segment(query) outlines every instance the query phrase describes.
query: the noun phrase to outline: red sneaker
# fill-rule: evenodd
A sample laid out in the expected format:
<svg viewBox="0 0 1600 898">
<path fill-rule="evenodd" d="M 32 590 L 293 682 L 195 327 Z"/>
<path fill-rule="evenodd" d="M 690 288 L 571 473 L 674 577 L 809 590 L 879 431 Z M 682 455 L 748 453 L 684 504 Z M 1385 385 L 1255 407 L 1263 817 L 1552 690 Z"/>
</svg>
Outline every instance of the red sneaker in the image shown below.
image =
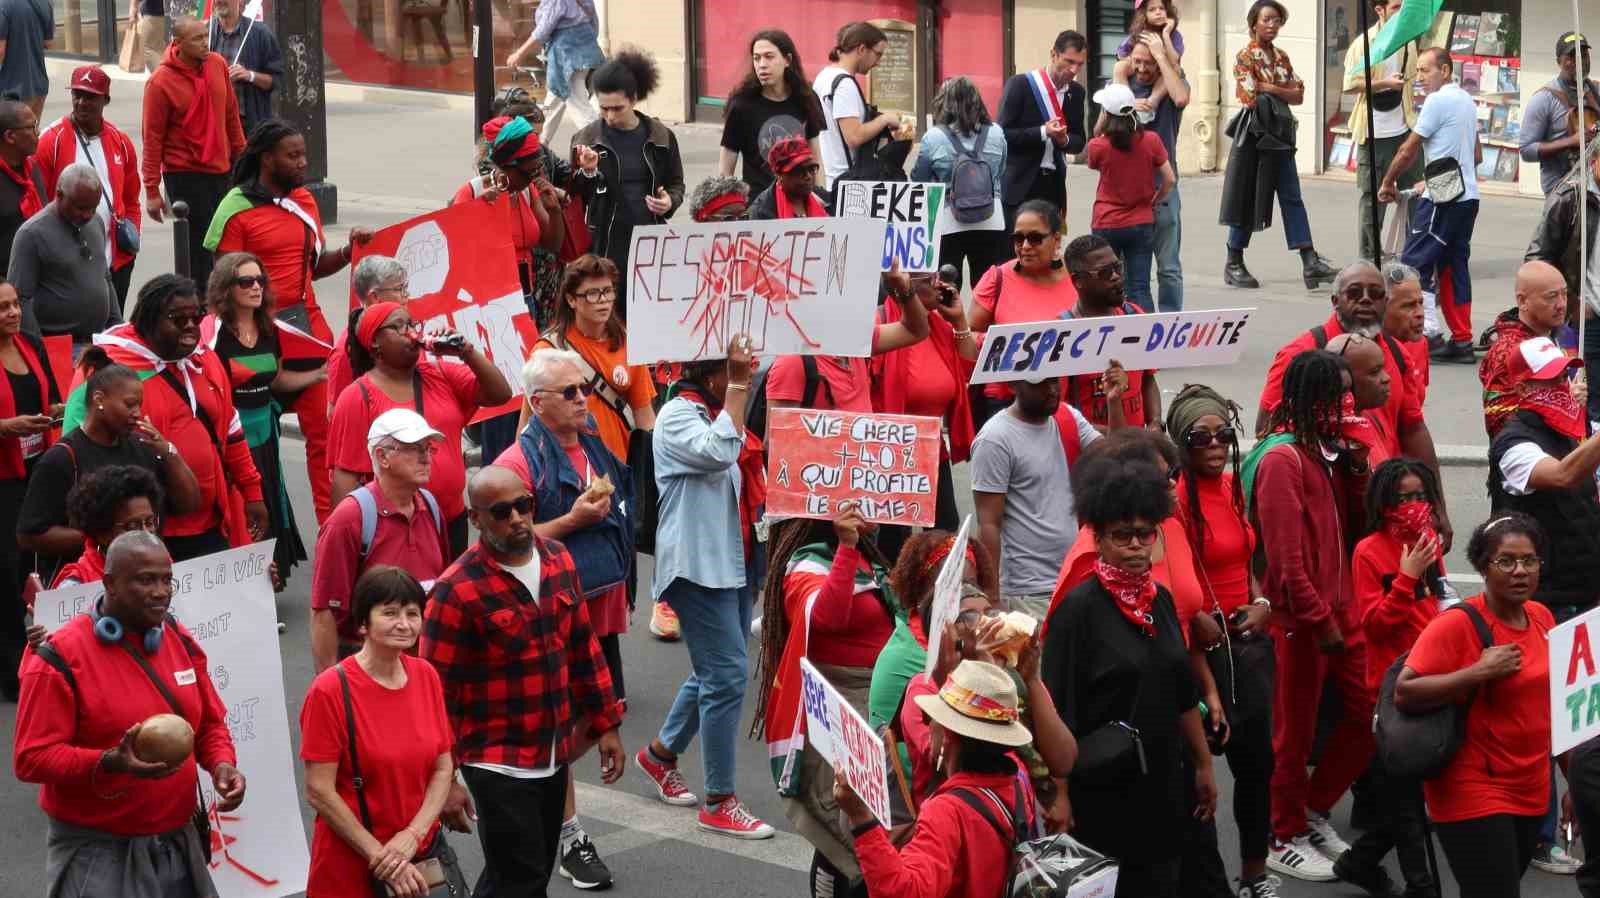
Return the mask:
<svg viewBox="0 0 1600 898">
<path fill-rule="evenodd" d="M 730 796 L 720 803 L 715 811 L 705 807 L 700 808 L 697 825 L 702 829 L 740 839 L 755 840 L 772 838 L 775 834 L 775 829 L 752 814 L 734 797 Z"/>
<path fill-rule="evenodd" d="M 668 804 L 679 806 L 693 806 L 699 803 L 698 797 L 687 789 L 684 779 L 675 764 L 664 764 L 658 761 L 651 755 L 648 746 L 639 750 L 634 757 L 636 764 L 650 779 L 656 787 L 659 799 Z"/>
</svg>

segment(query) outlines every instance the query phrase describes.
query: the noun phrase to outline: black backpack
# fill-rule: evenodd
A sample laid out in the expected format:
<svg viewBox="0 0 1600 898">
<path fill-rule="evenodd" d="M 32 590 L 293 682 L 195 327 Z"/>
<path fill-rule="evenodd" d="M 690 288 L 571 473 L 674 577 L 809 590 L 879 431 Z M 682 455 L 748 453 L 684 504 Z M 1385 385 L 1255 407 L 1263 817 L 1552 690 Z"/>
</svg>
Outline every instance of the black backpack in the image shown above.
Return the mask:
<svg viewBox="0 0 1600 898">
<path fill-rule="evenodd" d="M 1435 777 L 1449 765 L 1464 739 L 1467 715 L 1472 699 L 1459 704 L 1449 704 L 1421 713 L 1408 713 L 1397 708 L 1394 702 L 1396 685 L 1409 656 L 1409 651 L 1399 656 L 1386 672 L 1380 688 L 1374 719 L 1374 729 L 1378 759 L 1386 773 L 1398 779 L 1426 780 Z M 1472 620 L 1483 648 L 1493 646 L 1493 636 L 1487 623 L 1476 607 L 1463 603 L 1447 610 L 1461 610 Z"/>
<path fill-rule="evenodd" d="M 767 377 L 772 365 L 764 365 L 753 374 L 746 416 L 746 429 L 753 432 L 764 441 L 766 437 L 768 409 L 767 391 Z M 801 408 L 814 408 L 819 391 L 828 388 L 821 375 L 817 358 L 810 355 L 801 355 L 804 372 L 803 396 L 800 404 Z"/>
<path fill-rule="evenodd" d="M 656 535 L 659 519 L 659 494 L 654 475 L 653 435 L 650 430 L 635 428 L 630 432 L 627 462 L 633 484 L 633 529 L 635 550 L 640 553 L 654 556 L 656 551 Z"/>
<path fill-rule="evenodd" d="M 830 111 L 833 98 L 841 83 L 848 80 L 865 101 L 859 84 L 851 74 L 842 72 L 833 80 L 826 98 L 829 103 L 829 128 L 835 135 L 843 150 L 847 169 L 831 182 L 827 191 L 832 201 L 837 203 L 837 184 L 846 181 L 908 181 L 904 166 L 911 144 L 910 140 L 896 140 L 881 134 L 853 151 Z M 878 111 L 874 105 L 863 102 L 863 123 L 877 117 Z"/>
<path fill-rule="evenodd" d="M 939 126 L 957 154 L 950 176 L 949 206 L 953 217 L 959 223 L 972 224 L 984 221 L 993 214 L 994 206 L 993 177 L 992 168 L 982 155 L 989 124 L 983 124 L 977 131 L 973 146 L 970 150 L 962 144 L 954 130 L 947 125 Z"/>
</svg>

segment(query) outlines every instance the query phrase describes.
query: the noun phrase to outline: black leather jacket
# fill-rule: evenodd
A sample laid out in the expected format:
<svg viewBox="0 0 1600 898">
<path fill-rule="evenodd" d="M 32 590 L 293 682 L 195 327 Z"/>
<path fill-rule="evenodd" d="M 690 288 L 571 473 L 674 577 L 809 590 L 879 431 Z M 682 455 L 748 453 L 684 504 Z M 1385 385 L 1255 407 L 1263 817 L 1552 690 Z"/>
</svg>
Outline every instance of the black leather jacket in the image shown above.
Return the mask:
<svg viewBox="0 0 1600 898">
<path fill-rule="evenodd" d="M 574 146 L 587 145 L 599 154 L 598 174 L 589 177 L 574 165 L 571 190 L 583 199 L 592 240 L 592 252 L 615 259 L 627 257 L 628 247 L 625 242 L 613 247 L 614 240 L 623 237 L 615 232 L 617 209 L 621 201 L 620 165 L 614 150 L 603 141 L 601 123 L 597 120 L 579 131 L 572 140 Z M 651 175 L 650 194 L 663 187 L 671 199 L 671 206 L 665 215 L 656 217 L 655 224 L 665 223 L 684 201 L 685 189 L 682 162 L 675 134 L 659 121 L 642 113 L 636 113 L 648 131 L 644 153 L 646 166 Z"/>
<path fill-rule="evenodd" d="M 1566 279 L 1570 303 L 1577 304 L 1583 295 L 1580 281 L 1583 257 L 1579 254 L 1577 208 L 1578 178 L 1568 175 L 1547 198 L 1542 216 L 1525 254 L 1525 261 L 1544 261 L 1559 268 Z M 1592 254 L 1600 224 L 1600 194 L 1591 188 L 1587 193 L 1588 212 L 1587 251 Z"/>
</svg>

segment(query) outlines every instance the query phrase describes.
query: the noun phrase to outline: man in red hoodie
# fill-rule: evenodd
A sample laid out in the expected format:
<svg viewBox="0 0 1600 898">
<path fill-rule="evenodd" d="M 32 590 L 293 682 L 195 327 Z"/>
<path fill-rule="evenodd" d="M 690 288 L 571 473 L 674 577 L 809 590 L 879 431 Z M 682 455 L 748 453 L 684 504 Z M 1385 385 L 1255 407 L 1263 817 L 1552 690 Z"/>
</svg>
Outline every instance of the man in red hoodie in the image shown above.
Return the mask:
<svg viewBox="0 0 1600 898">
<path fill-rule="evenodd" d="M 228 175 L 245 142 L 226 59 L 208 49 L 206 25 L 192 18 L 175 20 L 172 41 L 161 64 L 148 80 L 144 95 L 142 172 L 148 214 L 159 223 L 170 208 L 161 193 L 163 179 L 169 200 L 186 202 L 190 208 L 189 251 L 191 276 L 204 291 L 213 261 L 203 242 L 212 217 L 231 184 Z"/>
</svg>

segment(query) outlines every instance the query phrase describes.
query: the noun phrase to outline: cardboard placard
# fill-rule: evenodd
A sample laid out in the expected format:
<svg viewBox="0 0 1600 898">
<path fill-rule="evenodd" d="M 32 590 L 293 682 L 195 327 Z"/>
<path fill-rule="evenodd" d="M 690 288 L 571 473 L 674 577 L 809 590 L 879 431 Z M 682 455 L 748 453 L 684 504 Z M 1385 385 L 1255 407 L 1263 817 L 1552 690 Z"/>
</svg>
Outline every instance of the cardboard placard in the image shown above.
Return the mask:
<svg viewBox="0 0 1600 898">
<path fill-rule="evenodd" d="M 883 742 L 865 720 L 817 670 L 808 659 L 802 658 L 800 662 L 808 742 L 838 773 L 842 773 L 851 787 L 883 825 L 890 826 L 887 755 Z"/>
<path fill-rule="evenodd" d="M 1254 308 L 1189 312 L 1140 314 L 1068 319 L 992 326 L 985 335 L 970 383 L 979 384 L 1103 372 L 1113 359 L 1129 371 L 1232 364 L 1244 350 L 1243 334 Z"/>
<path fill-rule="evenodd" d="M 836 185 L 836 214 L 842 217 L 866 217 L 886 222 L 881 267 L 886 272 L 897 262 L 900 271 L 911 273 L 935 272 L 939 267 L 938 256 L 941 221 L 944 216 L 945 184 L 928 182 L 844 181 Z"/>
<path fill-rule="evenodd" d="M 942 423 L 938 418 L 774 407 L 768 414 L 768 516 L 834 519 L 840 500 L 855 501 L 863 519 L 875 523 L 932 526 L 935 518 Z"/>
<path fill-rule="evenodd" d="M 1600 734 L 1600 668 L 1597 664 L 1596 652 L 1600 647 L 1600 609 L 1593 609 L 1549 630 L 1548 636 L 1550 701 L 1551 705 L 1551 754 L 1557 755 Z"/>
<path fill-rule="evenodd" d="M 974 518 L 970 513 L 964 519 L 949 553 L 944 560 L 935 580 L 928 623 L 928 648 L 925 672 L 931 676 L 937 664 L 942 641 L 944 628 L 958 617 L 965 573 L 967 547 Z"/>
</svg>

